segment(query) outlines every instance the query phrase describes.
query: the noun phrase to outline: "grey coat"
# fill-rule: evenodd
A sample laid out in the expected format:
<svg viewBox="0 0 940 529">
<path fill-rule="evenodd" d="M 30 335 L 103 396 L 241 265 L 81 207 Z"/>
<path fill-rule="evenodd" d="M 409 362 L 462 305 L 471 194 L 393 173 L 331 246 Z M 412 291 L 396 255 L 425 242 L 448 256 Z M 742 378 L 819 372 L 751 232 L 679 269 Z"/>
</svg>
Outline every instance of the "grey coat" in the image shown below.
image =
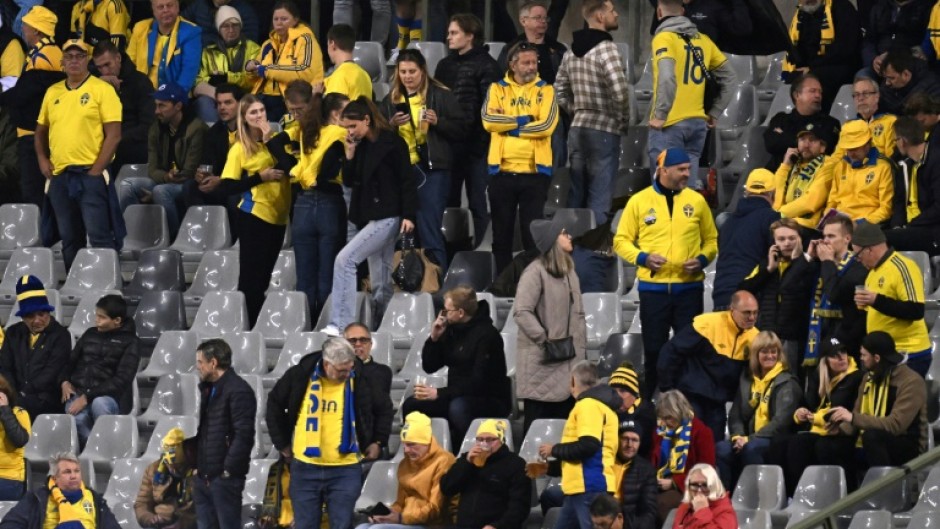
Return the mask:
<svg viewBox="0 0 940 529">
<path fill-rule="evenodd" d="M 787 433 L 794 428 L 793 414 L 800 405 L 802 397 L 801 387 L 795 376 L 788 371 L 784 371 L 775 377 L 771 385 L 769 406 L 770 412 L 770 420 L 759 432 L 754 432 L 754 422 L 756 414 L 756 408 L 752 408 L 749 403 L 753 378 L 747 369 L 741 374 L 739 389 L 735 396 L 729 415 L 729 431 L 732 436 L 754 436 L 770 438 Z"/>
<path fill-rule="evenodd" d="M 518 398 L 552 402 L 564 401 L 570 397 L 570 372 L 575 362 L 586 359 L 586 330 L 583 304 L 578 277 L 573 269 L 565 278 L 555 278 L 548 273 L 539 257 L 526 267 L 519 281 L 516 294 L 514 318 L 519 328 L 517 338 L 516 377 Z M 567 362 L 548 365 L 541 365 L 542 353 L 540 345 L 548 339 L 559 339 L 568 336 L 569 323 L 577 354 L 575 358 Z"/>
</svg>

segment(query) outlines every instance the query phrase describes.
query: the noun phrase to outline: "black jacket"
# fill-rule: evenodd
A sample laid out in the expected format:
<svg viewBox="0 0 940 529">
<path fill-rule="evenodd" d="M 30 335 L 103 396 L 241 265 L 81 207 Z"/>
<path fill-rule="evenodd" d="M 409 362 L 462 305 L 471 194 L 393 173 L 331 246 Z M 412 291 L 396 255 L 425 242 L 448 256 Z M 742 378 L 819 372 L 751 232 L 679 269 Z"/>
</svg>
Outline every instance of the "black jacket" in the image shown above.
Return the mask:
<svg viewBox="0 0 940 529">
<path fill-rule="evenodd" d="M 467 128 L 467 120 L 457 100 L 449 90 L 441 88 L 433 83 L 429 83 L 426 97 L 425 108 L 436 111 L 438 118 L 438 124 L 429 127 L 427 138 L 428 169 L 435 170 L 446 170 L 452 167 L 452 147 L 459 147 L 457 143 L 464 139 Z M 383 101 L 381 109 L 385 116 L 390 119 L 398 111 L 390 93 Z M 411 127 L 411 124 L 406 124 L 402 127 Z"/>
<path fill-rule="evenodd" d="M 916 227 L 933 227 L 939 231 L 935 232 L 935 239 L 940 241 L 940 126 L 935 125 L 929 137 L 929 143 L 926 160 L 923 167 L 919 170 L 917 179 L 918 203 L 920 214 L 909 222 L 907 226 Z"/>
<path fill-rule="evenodd" d="M 506 374 L 506 363 L 502 337 L 490 318 L 487 301 L 479 301 L 477 312 L 469 322 L 449 325 L 436 342 L 429 338 L 425 341 L 422 351 L 422 366 L 425 372 L 433 373 L 444 367 L 448 367 L 448 387 L 438 389 L 438 397 L 442 399 L 452 399 L 462 396 L 489 397 L 499 399 L 505 403 L 507 412 L 510 406 L 511 392 L 510 381 Z"/>
<path fill-rule="evenodd" d="M 42 486 L 32 491 L 29 491 L 3 518 L 0 522 L 0 529 L 42 529 L 44 525 L 50 492 L 46 486 Z M 103 496 L 96 491 L 92 491 L 96 513 L 97 529 L 122 529 L 114 515 L 110 510 Z"/>
<path fill-rule="evenodd" d="M 244 478 L 249 470 L 251 454 L 255 439 L 255 425 L 257 406 L 256 398 L 252 388 L 229 367 L 219 379 L 212 383 L 202 382 L 198 386 L 201 394 L 201 413 L 197 436 L 197 473 L 204 478 L 216 478 L 226 471 L 233 477 Z"/>
<path fill-rule="evenodd" d="M 24 322 L 19 322 L 6 330 L 6 336 L 0 351 L 0 371 L 16 389 L 21 397 L 26 396 L 37 398 L 46 404 L 55 405 L 61 401 L 60 373 L 65 369 L 69 361 L 71 350 L 71 337 L 69 332 L 53 318 L 32 349 L 29 346 L 30 331 Z M 32 416 L 35 410 L 27 408 Z"/>
<path fill-rule="evenodd" d="M 9 112 L 14 125 L 18 128 L 31 131 L 35 130 L 43 99 L 46 92 L 50 86 L 66 78 L 65 72 L 55 72 L 43 70 L 29 70 L 23 72 L 15 86 L 0 94 L 0 102 Z"/>
<path fill-rule="evenodd" d="M 828 408 L 841 407 L 851 410 L 854 405 L 858 394 L 859 387 L 862 382 L 866 372 L 861 368 L 843 378 L 830 393 Z M 818 370 L 823 368 L 821 359 L 819 366 L 807 377 L 806 389 L 804 395 L 804 403 L 806 408 L 813 412 L 819 409 L 822 399 L 819 394 L 819 377 Z M 812 425 L 808 423 L 800 423 L 800 429 L 808 431 Z"/>
<path fill-rule="evenodd" d="M 751 292 L 757 298 L 760 310 L 756 328 L 764 331 L 774 331 L 781 340 L 794 340 L 802 343 L 805 339 L 808 327 L 810 300 L 816 285 L 815 276 L 812 272 L 813 266 L 801 255 L 791 262 L 782 275 L 779 268 L 772 273 L 767 270 L 767 258 L 762 259 L 757 268 L 757 273 L 741 282 L 739 288 Z"/>
<path fill-rule="evenodd" d="M 522 529 L 529 514 L 532 491 L 532 482 L 525 474 L 526 462 L 504 445 L 487 458 L 482 469 L 467 461 L 466 453 L 461 454 L 440 481 L 441 492 L 446 496 L 460 495 L 456 518 L 456 527 L 467 528 L 479 528 L 490 525 L 498 529 Z"/>
<path fill-rule="evenodd" d="M 841 125 L 838 120 L 827 114 L 821 112 L 809 115 L 802 115 L 794 109 L 789 112 L 780 112 L 772 117 L 763 135 L 766 149 L 771 156 L 765 167 L 774 173 L 783 161 L 783 157 L 787 149 L 797 146 L 797 133 L 804 128 L 806 124 L 812 122 L 817 124 L 821 123 L 827 127 L 831 127 L 834 132 L 834 136 L 838 137 L 841 130 Z M 833 147 L 828 147 L 827 152 L 832 152 Z M 885 98 L 882 94 L 882 103 Z"/>
<path fill-rule="evenodd" d="M 373 358 L 366 362 L 362 363 L 360 369 L 363 375 L 363 379 L 369 381 L 372 407 L 370 416 L 373 423 L 373 431 L 378 432 L 368 441 L 378 442 L 380 446 L 387 448 L 394 414 L 394 409 L 391 399 L 391 386 L 393 375 L 391 368 L 385 364 L 377 363 Z M 362 420 L 358 413 L 357 420 Z M 364 451 L 366 445 L 361 447 Z"/>
<path fill-rule="evenodd" d="M 628 470 L 624 474 L 620 485 L 622 514 L 624 518 L 623 527 L 633 529 L 656 529 L 657 525 L 658 510 L 657 503 L 659 493 L 656 472 L 648 458 L 638 454 L 632 461 Z"/>
<path fill-rule="evenodd" d="M 822 339 L 820 343 L 830 343 L 832 339 L 837 339 L 840 343 L 845 345 L 852 356 L 858 358 L 861 342 L 866 333 L 867 313 L 859 309 L 854 301 L 855 287 L 864 284 L 869 271 L 857 260 L 853 260 L 847 269 L 840 277 L 836 263 L 829 261 L 823 261 L 818 264 L 818 270 L 823 282 L 823 290 L 829 299 L 840 306 L 842 314 L 842 319 L 826 318 L 821 321 Z"/>
<path fill-rule="evenodd" d="M 227 160 L 227 157 L 230 146 L 229 139 L 229 131 L 227 126 L 224 121 L 219 120 L 210 127 L 205 133 L 200 164 L 205 164 L 213 166 L 214 174 L 220 174 Z"/>
<path fill-rule="evenodd" d="M 933 96 L 940 96 L 940 78 L 930 70 L 924 61 L 915 59 L 910 81 L 902 88 L 897 89 L 889 87 L 882 81 L 880 86 L 881 96 L 879 103 L 879 111 L 900 115 L 904 115 L 904 105 L 912 94 L 923 92 Z"/>
<path fill-rule="evenodd" d="M 59 382 L 69 381 L 79 392 L 87 397 L 89 405 L 94 398 L 102 396 L 110 396 L 121 404 L 121 413 L 129 413 L 132 396 L 132 386 L 139 364 L 139 339 L 136 334 L 135 324 L 133 318 L 126 318 L 120 328 L 106 333 L 99 332 L 96 327 L 89 328 L 81 337 L 72 351 L 68 363 L 62 371 Z"/>
<path fill-rule="evenodd" d="M 490 56 L 487 45 L 473 48 L 463 55 L 453 52 L 438 63 L 435 74 L 436 79 L 451 89 L 468 122 L 466 140 L 461 146 L 461 150 L 466 149 L 473 155 L 482 156 L 486 154 L 490 136 L 482 127 L 481 110 L 490 85 L 502 78 L 503 74 L 497 62 Z"/>
<path fill-rule="evenodd" d="M 732 294 L 736 291 L 739 283 L 753 271 L 754 267 L 766 257 L 768 249 L 773 243 L 769 229 L 771 224 L 780 219 L 780 214 L 773 209 L 772 204 L 762 197 L 745 197 L 739 201 L 736 209 L 721 227 L 718 234 L 718 245 L 722 250 L 717 257 L 713 296 L 714 306 L 720 308 L 729 306 Z"/>
<path fill-rule="evenodd" d="M 148 76 L 136 70 L 131 60 L 127 55 L 123 54 L 120 74 L 121 86 L 118 93 L 122 105 L 121 140 L 118 145 L 114 165 L 133 163 L 142 164 L 148 162 L 148 137 L 150 126 L 155 120 L 155 103 L 153 97 L 154 87 Z"/>
<path fill-rule="evenodd" d="M 551 37 L 546 35 L 542 44 L 535 44 L 538 52 L 538 70 L 539 78 L 551 85 L 554 83 L 559 68 L 567 47 Z M 525 33 L 522 33 L 513 40 L 507 43 L 501 52 L 497 60 L 498 65 L 501 70 L 501 75 L 508 71 L 508 51 L 515 45 L 526 40 Z"/>
<path fill-rule="evenodd" d="M 394 217 L 400 217 L 415 222 L 417 205 L 417 185 L 406 142 L 395 132 L 382 130 L 374 142 L 364 139 L 358 144 L 354 158 L 343 163 L 343 184 L 353 189 L 349 213 L 349 220 L 361 228 L 371 221 Z"/>
<path fill-rule="evenodd" d="M 311 374 L 322 358 L 322 353 L 318 351 L 304 356 L 296 366 L 291 367 L 275 385 L 268 394 L 265 418 L 273 445 L 279 450 L 292 446 L 294 431 L 300 409 L 308 391 Z M 362 363 L 356 359 L 354 383 L 355 387 L 356 434 L 359 447 L 363 449 L 374 442 L 378 442 L 383 446 L 387 446 L 391 428 L 391 423 L 380 423 L 374 411 L 377 406 L 387 406 L 380 416 L 391 413 L 391 402 L 389 398 L 382 399 L 378 392 L 385 391 L 369 378 L 369 371 L 362 369 Z"/>
<path fill-rule="evenodd" d="M 913 0 L 900 7 L 896 0 L 876 0 L 870 11 L 868 21 L 868 28 L 862 43 L 862 53 L 863 67 L 870 67 L 875 56 L 888 51 L 895 46 L 908 48 L 919 47 L 924 39 L 931 10 L 935 2 L 931 0 Z"/>
<path fill-rule="evenodd" d="M 825 9 L 819 9 L 813 13 L 808 13 L 798 10 L 797 19 L 799 38 L 790 57 L 795 67 L 808 67 L 812 69 L 831 66 L 857 68 L 859 61 L 858 47 L 861 36 L 859 29 L 859 19 L 857 9 L 847 0 L 834 0 L 831 5 L 832 18 L 836 37 L 832 43 L 825 46 L 825 53 L 820 56 L 821 38 L 821 29 L 826 21 Z"/>
</svg>

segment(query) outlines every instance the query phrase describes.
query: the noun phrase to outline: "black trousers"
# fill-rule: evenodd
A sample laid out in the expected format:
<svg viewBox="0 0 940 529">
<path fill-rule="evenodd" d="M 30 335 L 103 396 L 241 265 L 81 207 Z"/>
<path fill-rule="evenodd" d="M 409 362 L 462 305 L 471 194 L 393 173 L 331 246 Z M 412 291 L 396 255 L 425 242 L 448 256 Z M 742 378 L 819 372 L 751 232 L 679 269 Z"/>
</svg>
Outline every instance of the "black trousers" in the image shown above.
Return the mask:
<svg viewBox="0 0 940 529">
<path fill-rule="evenodd" d="M 793 497 L 795 490 L 804 470 L 809 466 L 822 464 L 842 466 L 845 471 L 849 491 L 857 489 L 857 481 L 855 463 L 855 436 L 823 436 L 808 432 L 804 432 L 775 438 L 772 442 L 767 454 L 768 464 L 780 465 L 783 469 L 788 497 Z"/>
<path fill-rule="evenodd" d="M 514 234 L 517 210 L 520 225 L 522 242 L 525 250 L 535 249 L 535 245 L 529 226 L 533 220 L 544 219 L 544 207 L 551 178 L 541 174 L 504 173 L 500 172 L 493 177 L 489 186 L 489 196 L 493 235 L 492 249 L 497 267 L 497 273 L 501 272 L 512 261 Z"/>
<path fill-rule="evenodd" d="M 22 202 L 34 204 L 41 208 L 43 203 L 45 179 L 40 170 L 34 144 L 34 135 L 28 135 L 17 139 L 17 147 L 18 164 L 20 172 L 20 196 Z"/>
<path fill-rule="evenodd" d="M 919 437 L 909 435 L 895 436 L 881 430 L 870 430 L 862 433 L 862 448 L 864 452 L 864 460 L 868 467 L 885 466 L 899 466 L 905 464 L 919 454 Z"/>
<path fill-rule="evenodd" d="M 923 251 L 929 254 L 931 257 L 940 255 L 940 226 L 933 227 L 909 227 L 886 230 L 885 234 L 889 245 L 899 251 Z"/>
<path fill-rule="evenodd" d="M 239 248 L 239 280 L 238 287 L 245 295 L 250 326 L 254 327 L 265 298 L 265 294 L 285 236 L 286 226 L 280 226 L 268 223 L 251 214 L 237 209 L 240 241 Z"/>
<path fill-rule="evenodd" d="M 693 319 L 704 311 L 703 289 L 696 288 L 679 293 L 659 292 L 639 292 L 640 308 L 639 313 L 643 331 L 645 374 L 645 384 L 643 388 L 643 398 L 651 399 L 658 385 L 657 367 L 660 349 L 668 342 L 671 330 L 676 333 L 692 323 Z"/>
</svg>

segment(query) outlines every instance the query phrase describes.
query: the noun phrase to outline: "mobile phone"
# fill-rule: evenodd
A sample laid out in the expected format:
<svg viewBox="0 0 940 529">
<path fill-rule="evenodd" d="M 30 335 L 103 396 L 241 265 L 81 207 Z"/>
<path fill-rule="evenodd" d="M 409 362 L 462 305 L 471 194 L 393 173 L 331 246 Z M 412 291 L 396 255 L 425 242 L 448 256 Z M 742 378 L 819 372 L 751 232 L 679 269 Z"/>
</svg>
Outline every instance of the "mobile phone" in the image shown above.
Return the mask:
<svg viewBox="0 0 940 529">
<path fill-rule="evenodd" d="M 410 112 L 410 105 L 406 102 L 402 103 L 399 103 L 395 105 L 395 109 L 397 112 L 401 112 L 407 114 L 411 113 Z"/>
<path fill-rule="evenodd" d="M 376 516 L 374 515 L 384 516 L 390 514 L 391 511 L 384 503 L 380 502 L 373 507 L 370 512 L 370 516 Z"/>
<path fill-rule="evenodd" d="M 832 410 L 824 414 L 823 418 L 826 423 L 830 422 L 831 420 L 832 415 L 834 414 L 834 410 Z"/>
</svg>

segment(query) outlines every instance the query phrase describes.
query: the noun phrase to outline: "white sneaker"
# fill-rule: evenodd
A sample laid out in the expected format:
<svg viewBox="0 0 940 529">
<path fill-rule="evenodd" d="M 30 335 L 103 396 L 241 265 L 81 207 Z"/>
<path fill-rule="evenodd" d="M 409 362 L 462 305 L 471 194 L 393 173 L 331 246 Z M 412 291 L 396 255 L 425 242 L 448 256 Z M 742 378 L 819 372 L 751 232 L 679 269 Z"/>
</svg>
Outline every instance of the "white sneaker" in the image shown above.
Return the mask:
<svg viewBox="0 0 940 529">
<path fill-rule="evenodd" d="M 330 337 L 337 337 L 341 335 L 340 330 L 334 324 L 330 324 L 319 331 Z"/>
</svg>

